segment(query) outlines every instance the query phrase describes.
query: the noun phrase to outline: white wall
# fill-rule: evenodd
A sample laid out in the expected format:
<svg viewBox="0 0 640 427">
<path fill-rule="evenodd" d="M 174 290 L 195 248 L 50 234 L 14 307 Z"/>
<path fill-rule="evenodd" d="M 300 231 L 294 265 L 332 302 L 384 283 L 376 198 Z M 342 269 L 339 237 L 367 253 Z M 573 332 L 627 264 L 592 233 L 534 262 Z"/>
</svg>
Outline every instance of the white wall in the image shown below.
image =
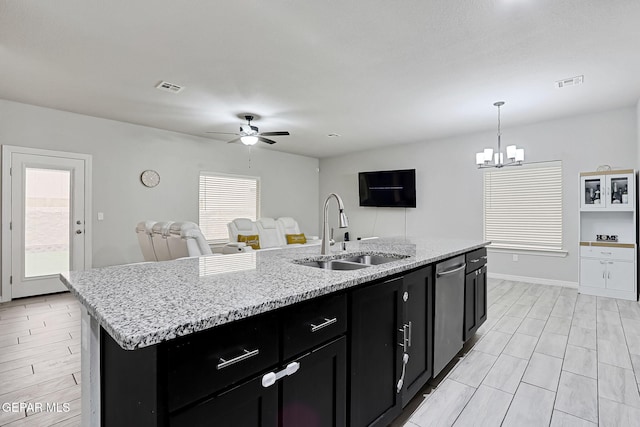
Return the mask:
<svg viewBox="0 0 640 427">
<path fill-rule="evenodd" d="M 405 214 L 407 234 L 483 239 L 482 172 L 475 167 L 475 153 L 486 147 L 497 146 L 495 131 L 349 154 L 320 160 L 320 199 L 333 191 L 343 196 L 350 221 L 350 237 L 403 235 L 405 231 Z M 520 254 L 518 262 L 512 262 L 512 253 L 491 253 L 489 273 L 539 278 L 550 281 L 577 282 L 578 270 L 578 175 L 580 171 L 595 170 L 598 165 L 607 164 L 617 168 L 636 168 L 638 155 L 636 131 L 637 115 L 635 108 L 626 108 L 601 113 L 568 118 L 512 128 L 503 127 L 503 143 L 524 147 L 527 161 L 563 160 L 563 242 L 568 254 L 565 258 Z M 417 209 L 372 208 L 359 207 L 357 173 L 363 171 L 400 169 L 415 168 L 417 177 Z M 331 219 L 335 227 L 336 217 L 332 212 Z"/>
<path fill-rule="evenodd" d="M 318 234 L 319 222 L 318 212 L 319 186 L 318 159 L 274 151 L 264 147 L 256 147 L 251 150 L 251 168 L 249 168 L 249 149 L 244 146 L 109 120 L 0 100 L 0 144 L 91 154 L 93 158 L 93 266 L 102 266 L 142 261 L 134 229 L 138 221 L 149 219 L 198 221 L 198 180 L 200 171 L 207 171 L 256 176 L 261 177 L 262 217 L 292 216 L 298 220 L 303 231 L 309 234 Z M 156 169 L 161 175 L 161 183 L 152 190 L 141 185 L 139 177 L 144 169 Z M 104 212 L 105 221 L 96 221 L 97 212 Z"/>
</svg>

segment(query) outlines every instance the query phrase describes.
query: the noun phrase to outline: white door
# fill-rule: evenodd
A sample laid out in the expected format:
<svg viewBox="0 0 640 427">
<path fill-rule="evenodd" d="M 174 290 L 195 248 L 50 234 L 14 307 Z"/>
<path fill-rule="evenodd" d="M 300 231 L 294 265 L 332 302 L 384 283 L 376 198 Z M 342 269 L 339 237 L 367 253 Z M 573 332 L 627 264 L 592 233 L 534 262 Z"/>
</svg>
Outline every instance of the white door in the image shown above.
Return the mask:
<svg viewBox="0 0 640 427">
<path fill-rule="evenodd" d="M 87 159 L 70 157 L 35 154 L 39 150 L 30 150 L 31 152 L 10 152 L 10 159 L 10 240 L 11 256 L 9 280 L 12 298 L 16 298 L 65 291 L 68 289 L 59 280 L 59 272 L 71 270 L 83 270 L 85 266 L 86 248 L 89 244 L 86 237 L 85 222 L 85 195 Z"/>
<path fill-rule="evenodd" d="M 605 288 L 606 278 L 606 261 L 598 259 L 586 258 L 581 258 L 580 263 L 580 286 L 599 288 Z"/>
<path fill-rule="evenodd" d="M 607 288 L 630 292 L 634 292 L 635 285 L 634 262 L 617 261 L 607 261 Z"/>
</svg>

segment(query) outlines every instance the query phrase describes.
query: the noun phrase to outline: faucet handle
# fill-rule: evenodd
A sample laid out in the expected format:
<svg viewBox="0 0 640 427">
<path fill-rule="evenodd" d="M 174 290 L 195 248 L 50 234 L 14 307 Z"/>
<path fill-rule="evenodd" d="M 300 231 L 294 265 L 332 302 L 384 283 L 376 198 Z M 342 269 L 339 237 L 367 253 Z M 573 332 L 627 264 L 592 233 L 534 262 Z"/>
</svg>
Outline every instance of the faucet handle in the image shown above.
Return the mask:
<svg viewBox="0 0 640 427">
<path fill-rule="evenodd" d="M 334 229 L 332 226 L 330 229 L 330 237 L 329 242 L 330 246 L 333 246 L 335 244 L 334 235 Z"/>
</svg>

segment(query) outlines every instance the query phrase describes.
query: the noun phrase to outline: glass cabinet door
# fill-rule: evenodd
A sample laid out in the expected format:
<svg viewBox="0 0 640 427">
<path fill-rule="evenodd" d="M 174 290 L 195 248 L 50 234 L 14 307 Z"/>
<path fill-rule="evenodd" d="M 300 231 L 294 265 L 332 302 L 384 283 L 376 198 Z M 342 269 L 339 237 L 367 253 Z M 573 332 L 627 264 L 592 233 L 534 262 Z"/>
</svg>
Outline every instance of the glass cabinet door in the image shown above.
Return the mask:
<svg viewBox="0 0 640 427">
<path fill-rule="evenodd" d="M 606 204 L 606 194 L 604 176 L 600 176 L 589 175 L 587 176 L 581 176 L 581 208 L 584 210 L 596 210 L 605 208 Z"/>
<path fill-rule="evenodd" d="M 607 175 L 607 192 L 606 197 L 607 203 L 607 207 L 612 210 L 633 210 L 635 202 L 634 196 L 635 192 L 634 187 L 634 178 L 633 174 L 622 174 L 618 175 Z"/>
</svg>

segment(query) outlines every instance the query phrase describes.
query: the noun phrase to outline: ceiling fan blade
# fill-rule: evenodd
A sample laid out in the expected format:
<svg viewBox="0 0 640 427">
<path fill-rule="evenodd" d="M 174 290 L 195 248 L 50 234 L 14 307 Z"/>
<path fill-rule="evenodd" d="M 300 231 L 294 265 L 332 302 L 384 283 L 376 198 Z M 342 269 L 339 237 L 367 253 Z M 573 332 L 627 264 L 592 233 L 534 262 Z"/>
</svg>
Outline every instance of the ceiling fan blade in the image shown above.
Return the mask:
<svg viewBox="0 0 640 427">
<path fill-rule="evenodd" d="M 290 135 L 290 133 L 286 131 L 281 131 L 279 132 L 264 132 L 260 133 L 260 135 L 265 136 L 285 136 Z"/>
<path fill-rule="evenodd" d="M 217 134 L 235 135 L 239 135 L 239 133 L 220 132 L 212 131 L 208 131 L 204 133 Z"/>
<path fill-rule="evenodd" d="M 258 139 L 263 142 L 270 144 L 274 144 L 277 142 L 263 137 L 261 136 L 259 136 Z"/>
<path fill-rule="evenodd" d="M 236 138 L 232 140 L 227 142 L 228 143 L 235 143 L 241 141 L 241 138 Z"/>
</svg>

